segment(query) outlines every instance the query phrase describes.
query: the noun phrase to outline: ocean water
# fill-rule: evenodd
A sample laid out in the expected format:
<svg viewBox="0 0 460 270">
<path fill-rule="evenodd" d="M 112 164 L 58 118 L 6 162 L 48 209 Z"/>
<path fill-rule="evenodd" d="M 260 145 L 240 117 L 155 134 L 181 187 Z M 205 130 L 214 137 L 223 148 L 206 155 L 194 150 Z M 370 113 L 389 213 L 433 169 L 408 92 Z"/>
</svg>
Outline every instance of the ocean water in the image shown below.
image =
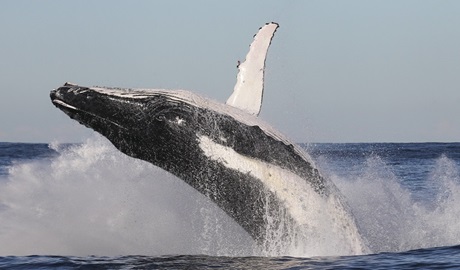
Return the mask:
<svg viewBox="0 0 460 270">
<path fill-rule="evenodd" d="M 460 268 L 460 143 L 406 143 L 354 144 L 306 144 L 302 145 L 313 158 L 322 174 L 333 181 L 343 195 L 358 225 L 360 233 L 369 249 L 368 254 L 354 255 L 339 251 L 325 240 L 302 244 L 302 249 L 282 254 L 258 249 L 246 232 L 203 196 L 175 177 L 148 163 L 127 157 L 114 148 L 106 139 L 96 135 L 81 144 L 40 144 L 0 143 L 0 268 L 19 269 L 53 268 L 68 269 L 130 269 L 134 268 L 167 269 L 209 269 L 213 268 L 250 269 L 433 269 Z"/>
</svg>

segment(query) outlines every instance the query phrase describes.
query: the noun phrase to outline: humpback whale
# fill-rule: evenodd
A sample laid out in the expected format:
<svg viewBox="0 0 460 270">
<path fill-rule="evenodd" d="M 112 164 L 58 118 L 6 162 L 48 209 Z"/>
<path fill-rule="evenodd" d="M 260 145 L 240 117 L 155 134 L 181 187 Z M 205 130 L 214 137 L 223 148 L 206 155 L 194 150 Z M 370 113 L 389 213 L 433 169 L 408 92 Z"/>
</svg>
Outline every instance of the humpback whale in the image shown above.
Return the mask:
<svg viewBox="0 0 460 270">
<path fill-rule="evenodd" d="M 300 236 L 303 231 L 324 227 L 330 228 L 330 234 L 340 234 L 352 254 L 359 254 L 365 251 L 355 222 L 332 182 L 322 177 L 307 153 L 297 145 L 258 117 L 262 102 L 266 53 L 279 24 L 269 23 L 260 28 L 254 39 L 244 62 L 238 65 L 237 83 L 232 94 L 225 104 L 184 90 L 144 89 L 133 89 L 102 87 L 89 87 L 66 83 L 50 93 L 52 103 L 73 119 L 103 135 L 119 150 L 129 156 L 149 162 L 173 174 L 181 179 L 215 203 L 232 218 L 260 245 L 266 245 L 276 233 L 284 239 L 295 234 Z M 322 214 L 321 222 L 309 219 L 311 212 Z"/>
</svg>

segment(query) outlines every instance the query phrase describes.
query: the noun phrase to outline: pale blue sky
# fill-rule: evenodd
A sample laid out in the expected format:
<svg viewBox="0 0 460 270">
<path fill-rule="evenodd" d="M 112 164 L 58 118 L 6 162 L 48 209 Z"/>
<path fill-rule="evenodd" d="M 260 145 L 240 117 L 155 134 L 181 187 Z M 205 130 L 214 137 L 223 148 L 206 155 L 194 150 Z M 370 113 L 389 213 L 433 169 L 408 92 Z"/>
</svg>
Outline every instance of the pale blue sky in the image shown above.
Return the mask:
<svg viewBox="0 0 460 270">
<path fill-rule="evenodd" d="M 192 90 L 211 98 L 224 102 L 231 93 L 236 79 L 236 61 L 244 59 L 253 36 L 265 22 L 277 21 L 280 25 L 268 54 L 264 101 L 260 117 L 298 142 L 389 142 L 460 141 L 460 1 L 367 1 L 133 1 L 39 1 L 1 0 L 0 8 L 0 141 L 33 142 L 81 142 L 93 133 L 69 118 L 53 106 L 48 97 L 49 91 L 68 81 L 82 85 L 184 89 Z"/>
</svg>

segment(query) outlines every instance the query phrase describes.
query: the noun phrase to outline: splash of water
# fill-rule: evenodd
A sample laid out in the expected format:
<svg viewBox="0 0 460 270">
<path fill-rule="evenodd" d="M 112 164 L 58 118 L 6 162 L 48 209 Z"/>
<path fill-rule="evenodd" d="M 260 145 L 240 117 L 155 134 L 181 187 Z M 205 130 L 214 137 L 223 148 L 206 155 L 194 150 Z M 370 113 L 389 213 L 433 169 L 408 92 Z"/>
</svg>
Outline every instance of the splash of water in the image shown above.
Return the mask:
<svg viewBox="0 0 460 270">
<path fill-rule="evenodd" d="M 433 189 L 435 199 L 427 199 L 422 202 L 414 199 L 410 191 L 404 188 L 401 182 L 381 158 L 377 156 L 368 157 L 363 170 L 359 171 L 357 175 L 349 176 L 345 179 L 337 176 L 332 176 L 347 199 L 357 220 L 361 233 L 366 240 L 372 252 L 396 252 L 422 248 L 451 245 L 457 245 L 460 241 L 460 227 L 458 221 L 458 217 L 460 213 L 460 174 L 455 162 L 444 156 L 437 159 L 435 169 L 427 180 Z"/>
<path fill-rule="evenodd" d="M 10 168 L 8 178 L 0 180 L 0 244 L 0 255 L 56 254 L 61 255 L 120 255 L 133 254 L 154 255 L 177 254 L 201 254 L 235 256 L 268 255 L 312 256 L 317 255 L 344 255 L 350 252 L 334 244 L 342 241 L 329 231 L 342 229 L 332 226 L 318 213 L 311 213 L 308 217 L 315 226 L 302 229 L 302 233 L 267 214 L 276 228 L 264 247 L 260 249 L 243 229 L 206 198 L 179 179 L 146 162 L 130 158 L 120 153 L 102 137 L 97 136 L 80 145 L 64 148 L 56 143 L 49 145 L 59 152 L 59 156 L 50 160 L 39 160 L 15 165 Z M 361 232 L 372 252 L 399 251 L 427 247 L 458 244 L 460 240 L 458 217 L 460 213 L 460 175 L 456 164 L 447 157 L 439 158 L 429 179 L 437 196 L 431 205 L 415 201 L 380 157 L 371 157 L 357 174 L 345 177 L 336 176 L 326 168 L 326 172 L 345 196 L 355 216 Z M 334 212 L 336 202 L 325 202 L 320 207 L 332 213 L 331 218 L 340 219 L 341 215 Z M 284 242 L 286 233 L 291 238 Z"/>
<path fill-rule="evenodd" d="M 207 199 L 180 180 L 148 163 L 127 157 L 119 152 L 103 138 L 98 136 L 81 145 L 72 147 L 67 150 L 56 148 L 61 154 L 50 161 L 38 161 L 15 165 L 10 169 L 8 179 L 0 181 L 0 243 L 10 243 L 0 245 L 0 255 L 58 254 L 65 255 L 115 255 L 138 254 L 148 255 L 179 254 L 243 255 L 252 252 L 252 241 L 242 229 Z"/>
</svg>

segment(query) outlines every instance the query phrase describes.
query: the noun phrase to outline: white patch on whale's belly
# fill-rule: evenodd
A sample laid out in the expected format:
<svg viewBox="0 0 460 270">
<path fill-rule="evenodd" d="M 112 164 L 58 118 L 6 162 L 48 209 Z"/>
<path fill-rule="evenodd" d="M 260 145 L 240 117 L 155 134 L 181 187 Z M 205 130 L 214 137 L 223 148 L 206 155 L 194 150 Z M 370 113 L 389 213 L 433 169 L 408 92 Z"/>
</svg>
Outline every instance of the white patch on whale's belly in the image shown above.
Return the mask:
<svg viewBox="0 0 460 270">
<path fill-rule="evenodd" d="M 210 159 L 218 162 L 230 169 L 236 170 L 244 174 L 248 174 L 253 177 L 260 180 L 268 190 L 274 193 L 277 197 L 286 207 L 299 224 L 305 224 L 307 221 L 304 212 L 312 210 L 311 204 L 321 199 L 321 195 L 317 193 L 307 184 L 305 180 L 290 171 L 268 163 L 239 154 L 231 148 L 222 145 L 215 142 L 210 138 L 206 136 L 199 136 L 199 144 L 205 155 Z M 311 200 L 309 203 L 304 200 Z M 310 206 L 308 209 L 306 203 Z"/>
</svg>

